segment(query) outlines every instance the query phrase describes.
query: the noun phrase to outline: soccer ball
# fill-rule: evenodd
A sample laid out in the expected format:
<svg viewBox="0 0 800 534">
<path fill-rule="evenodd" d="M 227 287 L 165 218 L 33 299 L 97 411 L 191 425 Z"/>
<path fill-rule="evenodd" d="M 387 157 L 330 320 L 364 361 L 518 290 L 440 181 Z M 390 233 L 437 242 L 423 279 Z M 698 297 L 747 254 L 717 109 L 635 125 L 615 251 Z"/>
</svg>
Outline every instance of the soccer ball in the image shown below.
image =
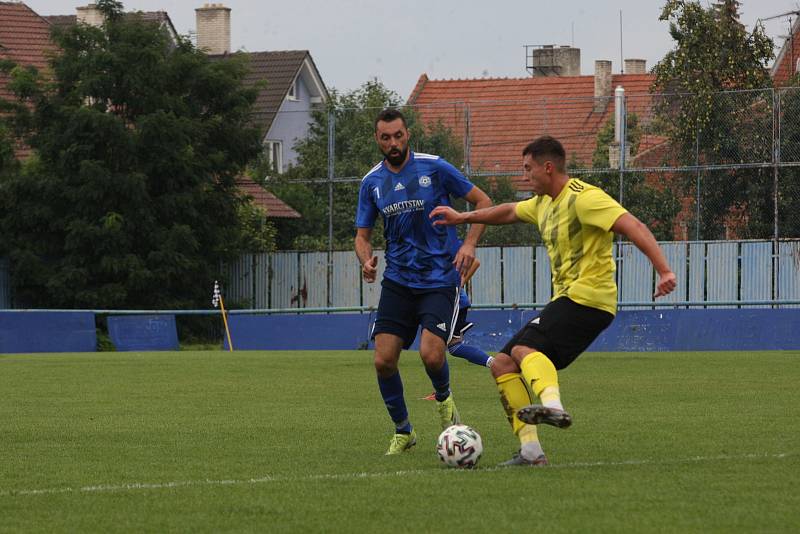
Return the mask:
<svg viewBox="0 0 800 534">
<path fill-rule="evenodd" d="M 483 447 L 481 438 L 477 431 L 467 425 L 459 424 L 448 427 L 440 434 L 437 443 L 437 452 L 440 459 L 449 467 L 466 468 L 472 468 L 478 463 L 483 451 Z"/>
</svg>

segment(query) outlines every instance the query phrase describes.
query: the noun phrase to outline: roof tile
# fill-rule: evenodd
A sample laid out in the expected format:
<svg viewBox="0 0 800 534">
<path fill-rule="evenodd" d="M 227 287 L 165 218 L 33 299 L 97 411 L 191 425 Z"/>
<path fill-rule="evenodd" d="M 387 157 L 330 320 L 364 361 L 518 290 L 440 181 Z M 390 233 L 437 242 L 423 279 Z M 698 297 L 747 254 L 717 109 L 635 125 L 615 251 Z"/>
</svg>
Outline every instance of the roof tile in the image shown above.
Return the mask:
<svg viewBox="0 0 800 534">
<path fill-rule="evenodd" d="M 535 137 L 546 134 L 559 138 L 565 146 L 570 161 L 577 161 L 582 165 L 590 165 L 595 147 L 597 133 L 609 120 L 613 120 L 613 97 L 608 97 L 600 111 L 595 111 L 594 76 L 465 79 L 445 80 L 431 80 L 423 73 L 407 102 L 417 107 L 423 121 L 430 124 L 439 121 L 450 128 L 457 137 L 465 137 L 467 132 L 466 107 L 469 108 L 470 164 L 474 171 L 515 173 L 521 168 L 521 150 Z M 612 86 L 623 86 L 631 104 L 630 110 L 643 115 L 653 107 L 649 90 L 654 78 L 651 74 L 613 75 Z M 520 175 L 511 179 L 521 189 L 529 189 Z"/>
<path fill-rule="evenodd" d="M 241 176 L 236 179 L 237 188 L 244 194 L 252 198 L 254 204 L 266 210 L 268 218 L 301 218 L 299 213 L 264 188 L 249 177 L 245 176 Z"/>
</svg>

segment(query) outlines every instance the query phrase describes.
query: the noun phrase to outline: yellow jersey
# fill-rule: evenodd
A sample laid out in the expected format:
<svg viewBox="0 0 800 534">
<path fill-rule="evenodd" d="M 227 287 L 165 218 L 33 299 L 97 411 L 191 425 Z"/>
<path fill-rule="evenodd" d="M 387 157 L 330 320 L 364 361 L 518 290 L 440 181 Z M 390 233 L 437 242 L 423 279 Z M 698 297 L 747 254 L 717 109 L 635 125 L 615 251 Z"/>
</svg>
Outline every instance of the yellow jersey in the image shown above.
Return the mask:
<svg viewBox="0 0 800 534">
<path fill-rule="evenodd" d="M 543 194 L 516 204 L 516 215 L 520 220 L 537 225 L 548 252 L 551 263 L 553 291 L 552 300 L 565 296 L 580 304 L 616 314 L 617 304 L 617 287 L 615 281 L 615 263 L 612 252 L 613 234 L 610 229 L 619 217 L 627 212 L 622 206 L 601 189 L 571 177 L 556 199 Z"/>
</svg>

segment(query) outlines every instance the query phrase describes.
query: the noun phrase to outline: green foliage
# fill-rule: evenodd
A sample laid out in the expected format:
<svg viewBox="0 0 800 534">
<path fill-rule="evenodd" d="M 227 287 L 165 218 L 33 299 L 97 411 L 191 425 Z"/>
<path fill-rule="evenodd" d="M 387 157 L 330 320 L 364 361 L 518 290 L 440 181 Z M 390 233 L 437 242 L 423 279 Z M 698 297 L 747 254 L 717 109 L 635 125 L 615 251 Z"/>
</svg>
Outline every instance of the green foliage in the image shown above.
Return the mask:
<svg viewBox="0 0 800 534">
<path fill-rule="evenodd" d="M 682 164 L 704 164 L 743 163 L 754 161 L 769 161 L 771 148 L 771 93 L 757 90 L 770 87 L 771 83 L 766 65 L 773 57 L 773 43 L 759 23 L 749 34 L 739 20 L 739 2 L 732 0 L 717 2 L 705 9 L 699 2 L 684 0 L 670 0 L 665 3 L 660 19 L 670 22 L 670 33 L 676 45 L 654 68 L 654 92 L 668 94 L 660 98 L 657 111 Z M 730 173 L 724 177 L 709 175 L 701 193 L 703 238 L 724 238 L 723 222 L 736 207 L 745 207 L 751 227 L 746 233 L 757 233 L 756 228 L 765 226 L 769 214 L 762 209 L 763 202 L 750 202 L 751 194 L 757 197 L 771 194 L 771 190 L 753 187 L 754 182 L 766 183 L 747 173 Z M 683 189 L 691 195 L 695 177 L 687 174 Z"/>
<path fill-rule="evenodd" d="M 517 223 L 509 225 L 486 226 L 480 241 L 481 246 L 531 245 L 543 242 L 535 225 L 524 223 Z M 510 202 L 516 202 L 521 201 L 510 177 L 504 176 L 473 177 L 471 181 L 491 198 L 494 205 Z M 466 206 L 463 200 L 454 201 L 454 207 L 459 210 L 465 210 Z M 465 232 L 465 227 L 461 226 L 458 231 Z"/>
<path fill-rule="evenodd" d="M 647 181 L 644 173 L 634 172 L 625 172 L 622 179 L 622 197 L 624 206 L 633 214 L 648 225 L 658 240 L 673 240 L 673 222 L 681 206 L 674 190 L 664 185 L 655 186 Z M 610 168 L 609 157 L 609 147 L 614 139 L 614 121 L 612 117 L 598 132 L 592 165 L 596 169 L 606 169 Z M 598 186 L 613 197 L 619 199 L 620 187 L 620 172 L 606 171 L 604 172 L 594 172 L 590 175 L 581 177 L 587 182 Z M 638 152 L 642 131 L 636 113 L 627 116 L 626 145 L 631 147 L 630 156 L 634 157 Z"/>
<path fill-rule="evenodd" d="M 238 205 L 238 218 L 240 222 L 242 233 L 241 242 L 238 248 L 249 253 L 258 253 L 269 252 L 275 250 L 276 239 L 277 231 L 274 225 L 267 218 L 267 211 L 255 205 L 251 201 Z"/>
<path fill-rule="evenodd" d="M 377 80 L 370 80 L 354 91 L 343 93 L 333 91 L 326 108 L 313 113 L 308 136 L 298 141 L 294 148 L 298 155 L 298 164 L 281 175 L 268 178 L 268 186 L 271 191 L 302 214 L 302 219 L 277 221 L 279 249 L 328 250 L 329 193 L 333 196 L 333 248 L 343 250 L 352 248 L 359 181 L 382 157 L 374 139 L 374 119 L 378 112 L 387 107 L 402 107 L 402 99 Z M 411 149 L 437 154 L 459 167 L 463 161 L 463 148 L 442 123 L 423 124 L 413 108 L 402 108 L 410 130 Z M 329 192 L 328 173 L 328 143 L 329 121 L 333 118 L 335 153 L 333 173 L 335 178 L 346 178 L 351 180 L 335 182 Z M 256 180 L 273 174 L 263 160 L 252 172 Z M 384 245 L 379 222 L 373 233 L 373 243 L 377 248 Z"/>
<path fill-rule="evenodd" d="M 132 308 L 204 306 L 221 261 L 238 255 L 244 238 L 239 218 L 244 200 L 238 197 L 233 179 L 259 151 L 259 133 L 248 123 L 256 92 L 241 85 L 247 67 L 240 58 L 212 62 L 186 39 L 173 44 L 162 29 L 137 17 L 120 17 L 122 5 L 114 0 L 97 3 L 108 17 L 102 28 L 80 24 L 54 32 L 53 38 L 62 52 L 51 60 L 51 75 L 45 78 L 31 69 L 14 68 L 10 87 L 25 106 L 18 106 L 13 122 L 36 153 L 18 172 L 0 182 L 0 251 L 11 259 L 15 298 L 23 306 Z"/>
</svg>

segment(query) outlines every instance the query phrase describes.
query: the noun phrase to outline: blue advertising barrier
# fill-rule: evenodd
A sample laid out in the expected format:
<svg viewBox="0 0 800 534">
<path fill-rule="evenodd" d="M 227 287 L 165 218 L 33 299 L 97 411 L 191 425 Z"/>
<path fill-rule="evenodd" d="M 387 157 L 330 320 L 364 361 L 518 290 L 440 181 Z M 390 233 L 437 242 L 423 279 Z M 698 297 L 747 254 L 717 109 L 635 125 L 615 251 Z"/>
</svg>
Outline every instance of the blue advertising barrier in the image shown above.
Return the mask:
<svg viewBox="0 0 800 534">
<path fill-rule="evenodd" d="M 309 315 L 273 315 L 269 316 L 259 315 L 236 314 L 227 316 L 234 350 L 349 350 L 367 348 L 369 331 L 373 314 L 331 314 Z M 222 346 L 228 350 L 227 338 Z"/>
<path fill-rule="evenodd" d="M 800 309 L 686 309 L 672 310 L 619 311 L 612 325 L 589 347 L 588 351 L 630 352 L 653 351 L 782 350 L 800 349 Z M 509 311 L 505 312 L 474 310 L 469 313 L 469 319 L 476 324 L 467 337 L 469 343 L 488 351 L 498 351 L 513 335 L 511 326 L 524 324 L 537 316 L 539 311 Z M 497 324 L 497 314 L 506 314 L 509 328 Z"/>
<path fill-rule="evenodd" d="M 637 351 L 762 350 L 800 350 L 800 309 L 705 309 L 701 310 L 672 310 L 620 311 L 611 326 L 589 347 L 588 351 Z M 299 316 L 232 315 L 230 318 L 234 349 L 256 350 L 329 349 L 349 350 L 374 347 L 367 339 L 375 314 L 321 314 Z M 477 325 L 466 335 L 466 342 L 490 352 L 498 351 L 524 323 L 534 318 L 540 313 L 532 310 L 471 310 L 467 318 Z M 419 336 L 410 349 L 418 350 Z"/>
<path fill-rule="evenodd" d="M 795 350 L 800 349 L 800 309 L 700 309 L 620 311 L 612 324 L 587 350 L 595 351 Z M 372 348 L 369 337 L 375 313 L 322 314 L 282 315 L 235 314 L 228 316 L 235 350 L 347 350 Z M 79 352 L 96 350 L 95 316 L 93 312 L 50 312 L 46 311 L 0 312 L 0 353 L 41 352 Z M 109 332 L 117 350 L 175 350 L 178 346 L 174 315 L 161 314 L 140 316 L 113 316 L 108 318 Z M 468 319 L 477 325 L 466 335 L 466 342 L 490 352 L 498 351 L 523 324 L 537 316 L 539 312 L 531 310 L 470 310 Z M 411 348 L 418 349 L 418 339 Z"/>
<path fill-rule="evenodd" d="M 789 350 L 800 349 L 800 309 L 732 309 L 698 310 L 639 311 L 620 311 L 614 322 L 590 347 L 590 351 L 707 351 L 730 350 Z"/>
<path fill-rule="evenodd" d="M 179 346 L 175 319 L 175 315 L 139 315 L 135 316 L 109 316 L 107 321 L 109 336 L 117 351 L 146 351 L 177 350 Z"/>
<path fill-rule="evenodd" d="M 0 311 L 0 353 L 66 352 L 94 352 L 97 344 L 94 312 L 39 312 L 33 311 L 24 313 L 4 312 Z"/>
</svg>

